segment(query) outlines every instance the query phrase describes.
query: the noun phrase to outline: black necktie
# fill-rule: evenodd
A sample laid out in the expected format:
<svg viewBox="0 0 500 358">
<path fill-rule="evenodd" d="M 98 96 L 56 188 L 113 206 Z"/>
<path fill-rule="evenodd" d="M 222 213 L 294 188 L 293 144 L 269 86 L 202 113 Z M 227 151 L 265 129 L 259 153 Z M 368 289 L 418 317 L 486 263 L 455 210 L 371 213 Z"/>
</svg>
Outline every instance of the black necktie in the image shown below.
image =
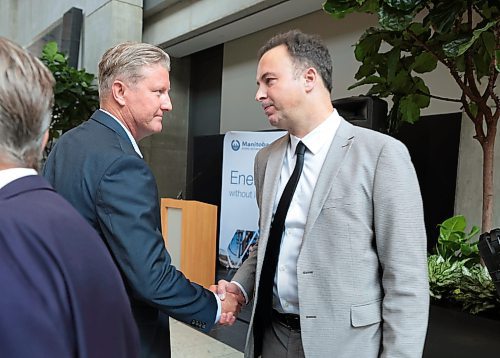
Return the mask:
<svg viewBox="0 0 500 358">
<path fill-rule="evenodd" d="M 285 221 L 290 204 L 302 171 L 304 160 L 305 145 L 301 141 L 297 144 L 296 153 L 296 162 L 294 170 L 285 187 L 280 199 L 271 225 L 270 232 L 266 248 L 259 284 L 259 289 L 254 319 L 253 336 L 254 334 L 254 349 L 255 357 L 260 356 L 262 349 L 262 343 L 264 331 L 271 323 L 272 309 L 272 303 L 274 280 L 278 261 L 280 248 Z"/>
</svg>

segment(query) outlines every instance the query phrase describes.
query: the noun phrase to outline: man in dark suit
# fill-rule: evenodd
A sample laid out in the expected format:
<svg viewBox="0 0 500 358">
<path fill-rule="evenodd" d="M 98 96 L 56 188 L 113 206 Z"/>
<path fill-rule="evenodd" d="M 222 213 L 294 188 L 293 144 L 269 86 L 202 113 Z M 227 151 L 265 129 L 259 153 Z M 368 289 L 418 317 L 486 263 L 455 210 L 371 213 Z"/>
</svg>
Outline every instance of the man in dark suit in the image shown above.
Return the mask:
<svg viewBox="0 0 500 358">
<path fill-rule="evenodd" d="M 90 225 L 36 172 L 47 138 L 50 122 L 54 80 L 49 70 L 37 59 L 6 39 L 0 38 L 0 285 L 3 289 L 0 298 L 0 357 L 137 357 L 139 352 L 139 338 L 122 280 L 105 246 Z"/>
<path fill-rule="evenodd" d="M 215 294 L 186 279 L 184 275 L 171 265 L 171 259 L 165 248 L 161 232 L 159 201 L 155 180 L 150 169 L 143 159 L 137 142 L 150 135 L 161 131 L 163 113 L 171 110 L 169 73 L 170 63 L 168 55 L 156 46 L 142 43 L 122 43 L 106 51 L 99 64 L 99 80 L 100 110 L 96 111 L 87 122 L 68 132 L 60 138 L 49 156 L 44 169 L 44 175 L 60 194 L 70 201 L 100 234 L 113 255 L 126 284 L 141 337 L 141 356 L 146 357 L 168 357 L 170 353 L 168 315 L 206 332 L 221 318 L 230 324 L 235 321 L 232 312 L 240 308 L 236 296 L 228 296 L 222 305 Z"/>
</svg>

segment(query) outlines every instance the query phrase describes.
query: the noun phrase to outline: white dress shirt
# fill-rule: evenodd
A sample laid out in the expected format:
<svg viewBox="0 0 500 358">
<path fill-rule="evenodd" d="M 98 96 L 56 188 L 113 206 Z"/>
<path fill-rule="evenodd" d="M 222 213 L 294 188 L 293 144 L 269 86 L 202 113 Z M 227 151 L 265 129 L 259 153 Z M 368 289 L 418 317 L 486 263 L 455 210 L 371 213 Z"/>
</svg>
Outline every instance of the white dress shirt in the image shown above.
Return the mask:
<svg viewBox="0 0 500 358">
<path fill-rule="evenodd" d="M 286 218 L 273 290 L 274 294 L 273 302 L 274 308 L 281 312 L 299 314 L 299 308 L 297 274 L 297 261 L 301 246 L 305 227 L 311 201 L 318 177 L 340 122 L 340 117 L 335 109 L 329 117 L 311 132 L 301 139 L 292 135 L 285 156 L 281 172 L 277 194 L 274 204 L 273 212 L 275 212 L 282 193 L 293 171 L 296 160 L 295 150 L 299 141 L 303 142 L 307 148 L 305 153 L 303 170 L 289 208 Z"/>
<path fill-rule="evenodd" d="M 13 181 L 26 176 L 33 175 L 37 175 L 37 173 L 34 169 L 28 168 L 9 168 L 11 169 L 0 170 L 0 189 L 1 189 L 5 186 Z"/>
</svg>

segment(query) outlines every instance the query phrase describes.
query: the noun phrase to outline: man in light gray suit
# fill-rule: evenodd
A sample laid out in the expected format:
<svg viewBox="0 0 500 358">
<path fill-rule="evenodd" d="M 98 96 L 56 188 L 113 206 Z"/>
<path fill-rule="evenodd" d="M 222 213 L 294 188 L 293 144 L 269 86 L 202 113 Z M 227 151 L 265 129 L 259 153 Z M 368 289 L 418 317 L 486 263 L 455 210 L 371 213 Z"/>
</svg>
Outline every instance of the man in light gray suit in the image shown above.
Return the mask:
<svg viewBox="0 0 500 358">
<path fill-rule="evenodd" d="M 392 138 L 374 131 L 354 126 L 345 121 L 333 107 L 330 99 L 332 66 L 328 51 L 318 38 L 294 30 L 271 38 L 260 50 L 257 77 L 257 97 L 272 126 L 289 131 L 286 135 L 260 151 L 255 159 L 255 179 L 259 211 L 260 241 L 258 247 L 237 272 L 231 283 L 219 280 L 218 291 L 221 296 L 226 292 L 237 293 L 255 301 L 245 352 L 245 357 L 363 357 L 421 357 L 427 328 L 429 298 L 426 259 L 426 237 L 419 184 L 407 150 L 403 144 Z M 299 156 L 294 149 L 305 144 L 302 169 L 279 235 L 273 234 L 284 191 Z M 262 293 L 267 272 L 272 272 L 269 311 L 265 310 L 266 295 Z M 277 240 L 277 268 L 269 271 L 265 265 Z M 265 322 L 266 315 L 258 312 L 269 312 L 269 321 Z"/>
</svg>

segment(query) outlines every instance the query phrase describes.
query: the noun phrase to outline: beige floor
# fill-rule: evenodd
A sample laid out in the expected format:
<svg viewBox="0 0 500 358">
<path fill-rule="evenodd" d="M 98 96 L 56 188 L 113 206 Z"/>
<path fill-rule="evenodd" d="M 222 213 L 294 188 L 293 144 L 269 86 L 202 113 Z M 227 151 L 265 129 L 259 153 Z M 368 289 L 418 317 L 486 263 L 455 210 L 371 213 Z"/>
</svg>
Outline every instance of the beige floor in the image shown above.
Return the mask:
<svg viewBox="0 0 500 358">
<path fill-rule="evenodd" d="M 244 354 L 223 343 L 184 324 L 172 319 L 170 319 L 171 350 L 172 358 L 196 358 L 200 357 L 207 358 L 242 358 Z"/>
</svg>

